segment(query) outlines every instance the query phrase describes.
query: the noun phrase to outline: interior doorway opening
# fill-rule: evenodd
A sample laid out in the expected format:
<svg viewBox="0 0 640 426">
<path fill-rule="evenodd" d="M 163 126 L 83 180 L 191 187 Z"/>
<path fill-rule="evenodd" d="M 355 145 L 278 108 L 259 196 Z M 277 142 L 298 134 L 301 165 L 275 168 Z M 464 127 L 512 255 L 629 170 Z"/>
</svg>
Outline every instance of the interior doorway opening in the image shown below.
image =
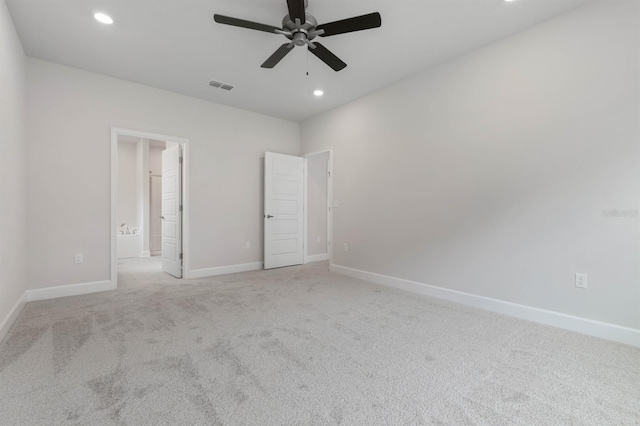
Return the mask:
<svg viewBox="0 0 640 426">
<path fill-rule="evenodd" d="M 164 281 L 188 277 L 188 160 L 188 139 L 127 129 L 112 128 L 111 147 L 112 166 L 111 253 L 111 276 L 112 288 Z"/>
<path fill-rule="evenodd" d="M 333 149 L 306 154 L 302 157 L 270 152 L 265 152 L 264 188 L 264 269 L 268 269 L 298 265 L 318 261 L 332 261 L 332 239 L 333 217 L 331 202 L 333 195 L 332 175 Z"/>
<path fill-rule="evenodd" d="M 304 155 L 305 165 L 305 186 L 304 209 L 305 214 L 304 251 L 304 263 L 324 261 L 330 261 L 331 257 L 332 215 L 332 208 L 331 204 L 332 196 L 332 160 L 333 152 L 329 150 L 315 152 Z"/>
</svg>

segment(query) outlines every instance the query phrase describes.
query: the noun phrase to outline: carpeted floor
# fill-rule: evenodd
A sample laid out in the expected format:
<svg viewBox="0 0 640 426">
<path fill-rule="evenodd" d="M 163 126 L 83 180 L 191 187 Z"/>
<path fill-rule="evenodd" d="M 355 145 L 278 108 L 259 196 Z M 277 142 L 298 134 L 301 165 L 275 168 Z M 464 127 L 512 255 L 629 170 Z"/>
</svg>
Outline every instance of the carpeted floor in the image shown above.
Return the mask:
<svg viewBox="0 0 640 426">
<path fill-rule="evenodd" d="M 0 425 L 114 424 L 143 425 L 225 424 L 230 425 L 331 424 L 370 425 L 397 424 L 613 425 L 640 424 L 640 349 L 386 288 L 328 272 L 326 263 L 187 281 L 174 280 L 150 264 L 120 265 L 120 288 L 112 292 L 29 303 L 5 341 L 0 346 Z"/>
</svg>

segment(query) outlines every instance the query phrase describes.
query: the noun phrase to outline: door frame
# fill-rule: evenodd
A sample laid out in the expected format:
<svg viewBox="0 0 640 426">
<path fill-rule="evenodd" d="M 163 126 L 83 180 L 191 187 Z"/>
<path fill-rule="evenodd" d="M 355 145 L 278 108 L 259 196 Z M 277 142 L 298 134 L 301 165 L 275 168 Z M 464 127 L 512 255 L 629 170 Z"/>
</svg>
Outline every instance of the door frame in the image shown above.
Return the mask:
<svg viewBox="0 0 640 426">
<path fill-rule="evenodd" d="M 118 180 L 118 136 L 122 135 L 125 136 L 137 137 L 143 139 L 152 139 L 181 144 L 183 149 L 182 188 L 182 199 L 183 209 L 181 221 L 182 227 L 182 245 L 183 261 L 182 266 L 184 279 L 188 279 L 190 270 L 189 265 L 190 256 L 189 249 L 189 235 L 189 214 L 190 210 L 189 195 L 190 158 L 189 139 L 180 137 L 111 126 L 111 238 L 110 273 L 111 289 L 117 289 L 117 212 Z"/>
<path fill-rule="evenodd" d="M 332 264 L 333 252 L 332 236 L 333 234 L 333 210 L 332 206 L 333 194 L 333 147 L 325 150 L 311 152 L 303 155 L 304 163 L 304 222 L 303 228 L 304 232 L 303 264 L 308 264 L 308 258 L 307 252 L 308 248 L 308 184 L 308 158 L 314 156 L 321 154 L 329 153 L 329 157 L 327 183 L 327 253 L 329 257 L 329 263 Z"/>
</svg>

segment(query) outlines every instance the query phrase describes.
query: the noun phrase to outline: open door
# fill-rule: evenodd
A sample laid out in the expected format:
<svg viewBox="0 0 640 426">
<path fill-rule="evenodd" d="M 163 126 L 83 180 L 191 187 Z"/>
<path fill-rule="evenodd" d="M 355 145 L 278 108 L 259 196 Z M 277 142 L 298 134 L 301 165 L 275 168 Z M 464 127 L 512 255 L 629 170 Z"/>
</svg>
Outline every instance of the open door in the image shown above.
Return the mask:
<svg viewBox="0 0 640 426">
<path fill-rule="evenodd" d="M 266 269 L 303 264 L 304 221 L 303 206 L 304 159 L 299 157 L 267 152 L 265 158 L 264 237 L 264 268 Z"/>
<path fill-rule="evenodd" d="M 181 153 L 181 144 L 173 147 L 165 149 L 162 153 L 162 265 L 163 271 L 181 279 L 182 277 L 182 201 L 181 190 L 182 186 Z"/>
</svg>

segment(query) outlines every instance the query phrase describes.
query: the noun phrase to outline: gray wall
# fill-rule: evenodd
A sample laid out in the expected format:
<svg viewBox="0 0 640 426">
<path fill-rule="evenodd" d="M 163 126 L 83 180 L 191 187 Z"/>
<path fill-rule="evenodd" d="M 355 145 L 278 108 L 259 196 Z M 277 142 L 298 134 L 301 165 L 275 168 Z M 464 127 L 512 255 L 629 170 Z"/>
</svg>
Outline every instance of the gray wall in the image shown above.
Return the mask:
<svg viewBox="0 0 640 426">
<path fill-rule="evenodd" d="M 308 172 L 307 177 L 307 206 L 308 210 L 307 217 L 308 221 L 307 234 L 307 255 L 314 255 L 327 254 L 327 228 L 328 224 L 327 193 L 328 189 L 327 180 L 329 153 L 327 152 L 309 157 L 307 167 Z"/>
<path fill-rule="evenodd" d="M 26 223 L 25 128 L 25 112 L 24 95 L 25 87 L 24 70 L 25 56 L 4 0 L 0 4 L 0 225 L 0 334 L 6 320 L 26 289 Z"/>
<path fill-rule="evenodd" d="M 110 276 L 110 131 L 111 126 L 190 138 L 190 193 L 191 269 L 195 269 L 258 262 L 262 260 L 262 225 L 263 159 L 265 150 L 299 155 L 299 124 L 208 102 L 36 59 L 28 58 L 27 62 L 28 144 L 29 165 L 28 246 L 32 267 L 29 273 L 30 288 L 36 288 L 108 280 Z M 84 253 L 84 264 L 74 264 L 74 253 Z M 244 249 L 246 241 L 252 241 L 251 249 Z"/>
<path fill-rule="evenodd" d="M 334 215 L 334 264 L 640 329 L 640 229 L 638 217 L 604 218 L 603 209 L 640 209 L 639 54 L 639 10 L 637 1 L 609 1 L 594 3 L 384 89 L 302 124 L 303 153 L 334 147 L 334 198 L 341 202 Z M 574 288 L 574 273 L 589 273 L 589 289 Z M 339 249 L 348 242 L 349 252 Z"/>
</svg>

